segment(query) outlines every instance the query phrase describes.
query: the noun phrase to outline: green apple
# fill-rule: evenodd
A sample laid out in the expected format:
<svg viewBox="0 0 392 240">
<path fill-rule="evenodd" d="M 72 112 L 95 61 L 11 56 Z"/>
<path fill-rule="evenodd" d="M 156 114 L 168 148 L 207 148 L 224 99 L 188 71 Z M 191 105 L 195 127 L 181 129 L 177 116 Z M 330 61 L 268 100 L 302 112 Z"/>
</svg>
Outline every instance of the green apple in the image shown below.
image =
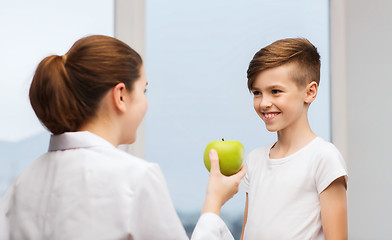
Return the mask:
<svg viewBox="0 0 392 240">
<path fill-rule="evenodd" d="M 236 141 L 225 141 L 223 138 L 222 141 L 213 141 L 208 144 L 204 152 L 204 163 L 208 171 L 210 171 L 211 165 L 209 157 L 209 152 L 212 148 L 216 150 L 219 158 L 219 162 L 220 170 L 223 175 L 229 176 L 234 174 L 238 172 L 242 165 L 244 158 L 244 147 L 240 142 Z"/>
</svg>

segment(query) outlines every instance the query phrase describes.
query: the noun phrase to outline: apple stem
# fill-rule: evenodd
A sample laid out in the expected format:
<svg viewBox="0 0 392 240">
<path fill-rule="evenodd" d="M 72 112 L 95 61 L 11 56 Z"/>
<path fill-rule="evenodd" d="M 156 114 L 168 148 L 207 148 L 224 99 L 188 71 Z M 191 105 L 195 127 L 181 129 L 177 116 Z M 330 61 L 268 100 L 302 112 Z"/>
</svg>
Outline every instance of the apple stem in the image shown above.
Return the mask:
<svg viewBox="0 0 392 240">
<path fill-rule="evenodd" d="M 224 141 L 224 138 L 222 138 L 222 141 Z"/>
</svg>

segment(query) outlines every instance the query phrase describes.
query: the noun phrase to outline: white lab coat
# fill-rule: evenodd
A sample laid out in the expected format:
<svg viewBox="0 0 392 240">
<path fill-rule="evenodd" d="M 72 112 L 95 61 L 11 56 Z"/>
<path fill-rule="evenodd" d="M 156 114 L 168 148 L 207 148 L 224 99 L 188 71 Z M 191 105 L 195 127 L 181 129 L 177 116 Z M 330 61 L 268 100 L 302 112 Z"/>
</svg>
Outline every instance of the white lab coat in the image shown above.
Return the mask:
<svg viewBox="0 0 392 240">
<path fill-rule="evenodd" d="M 132 156 L 116 148 L 105 140 L 89 132 L 74 132 L 51 136 L 49 151 L 34 162 L 21 173 L 8 189 L 0 202 L 0 239 L 29 240 L 61 240 L 70 239 L 74 240 L 125 239 L 145 239 L 149 240 L 168 239 L 188 239 L 185 231 L 173 206 L 164 177 L 158 165 Z M 211 213 L 201 215 L 191 239 L 233 239 L 232 235 L 220 217 Z"/>
</svg>

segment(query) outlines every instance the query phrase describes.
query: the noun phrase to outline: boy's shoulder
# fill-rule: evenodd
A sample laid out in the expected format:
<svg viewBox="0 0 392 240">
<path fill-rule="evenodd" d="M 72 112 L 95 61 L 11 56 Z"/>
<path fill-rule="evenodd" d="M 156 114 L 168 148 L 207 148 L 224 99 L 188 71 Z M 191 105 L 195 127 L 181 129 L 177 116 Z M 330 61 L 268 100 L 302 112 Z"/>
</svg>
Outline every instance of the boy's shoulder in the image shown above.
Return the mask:
<svg viewBox="0 0 392 240">
<path fill-rule="evenodd" d="M 340 152 L 337 148 L 333 143 L 327 141 L 320 137 L 315 137 L 317 138 L 313 140 L 313 144 L 311 144 L 310 148 L 311 150 L 319 155 L 324 156 L 339 156 L 340 158 Z"/>
<path fill-rule="evenodd" d="M 268 154 L 268 153 L 270 149 L 273 145 L 274 144 L 269 144 L 264 146 L 258 147 L 254 149 L 249 153 L 248 158 L 258 157 Z"/>
<path fill-rule="evenodd" d="M 267 145 L 253 149 L 247 156 L 246 158 L 246 162 L 248 166 L 252 166 L 256 164 L 257 165 L 268 160 L 269 151 L 273 144 L 269 144 Z"/>
<path fill-rule="evenodd" d="M 334 144 L 323 139 L 318 136 L 310 147 L 310 154 L 307 155 L 308 159 L 316 169 L 328 169 L 332 168 L 337 169 L 347 169 L 346 164 L 342 155 Z"/>
</svg>

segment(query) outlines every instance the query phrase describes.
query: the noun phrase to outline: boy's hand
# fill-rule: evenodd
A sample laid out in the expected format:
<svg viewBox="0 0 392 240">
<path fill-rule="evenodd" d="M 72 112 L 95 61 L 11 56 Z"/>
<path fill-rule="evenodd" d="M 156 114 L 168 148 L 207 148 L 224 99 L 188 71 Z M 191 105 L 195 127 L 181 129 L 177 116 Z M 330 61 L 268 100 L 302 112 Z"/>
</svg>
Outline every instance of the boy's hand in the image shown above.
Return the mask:
<svg viewBox="0 0 392 240">
<path fill-rule="evenodd" d="M 210 176 L 208 182 L 207 188 L 207 192 L 203 208 L 202 213 L 212 212 L 218 215 L 220 214 L 220 210 L 223 205 L 238 192 L 239 184 L 241 180 L 245 175 L 246 172 L 244 164 L 241 168 L 239 172 L 231 176 L 226 176 L 221 174 L 219 166 L 219 160 L 217 152 L 212 148 L 209 153 L 209 157 L 211 162 Z"/>
</svg>

